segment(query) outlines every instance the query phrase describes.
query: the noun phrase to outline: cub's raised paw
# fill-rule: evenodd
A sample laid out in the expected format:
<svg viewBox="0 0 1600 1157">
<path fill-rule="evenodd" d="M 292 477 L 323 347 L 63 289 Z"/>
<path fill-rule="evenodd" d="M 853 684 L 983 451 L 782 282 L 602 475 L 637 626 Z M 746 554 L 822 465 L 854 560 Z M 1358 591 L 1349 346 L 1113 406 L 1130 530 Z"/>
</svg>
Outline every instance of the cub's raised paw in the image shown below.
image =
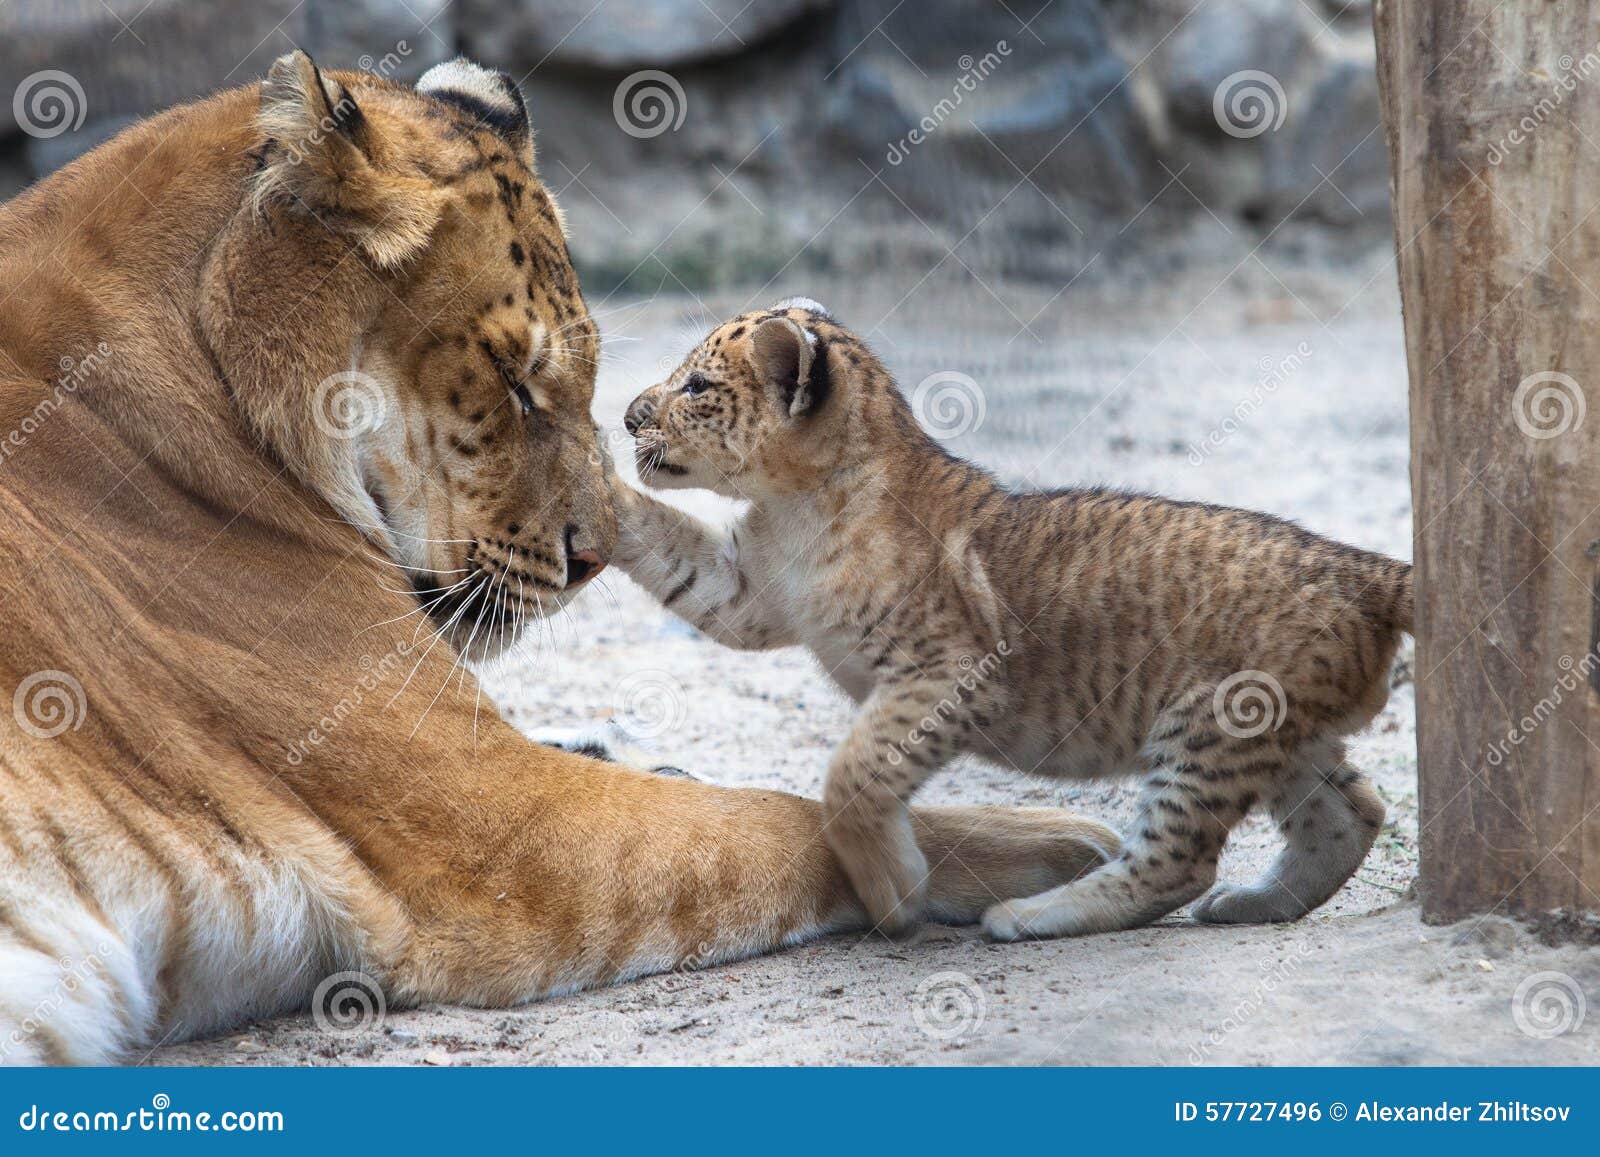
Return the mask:
<svg viewBox="0 0 1600 1157">
<path fill-rule="evenodd" d="M 661 756 L 643 746 L 621 725 L 611 719 L 585 727 L 534 729 L 526 734 L 534 742 L 586 757 L 630 767 L 663 776 L 684 778 L 705 782 L 704 777 L 692 773 L 674 764 L 664 762 Z"/>
</svg>

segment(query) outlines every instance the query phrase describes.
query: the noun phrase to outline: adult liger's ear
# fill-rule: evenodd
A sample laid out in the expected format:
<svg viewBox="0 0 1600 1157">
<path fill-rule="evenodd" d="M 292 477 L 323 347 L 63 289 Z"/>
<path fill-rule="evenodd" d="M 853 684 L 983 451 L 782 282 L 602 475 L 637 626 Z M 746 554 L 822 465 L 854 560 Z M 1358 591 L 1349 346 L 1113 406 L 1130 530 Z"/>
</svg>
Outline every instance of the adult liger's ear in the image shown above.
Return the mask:
<svg viewBox="0 0 1600 1157">
<path fill-rule="evenodd" d="M 381 268 L 395 268 L 423 249 L 440 217 L 447 195 L 426 180 L 385 170 L 376 161 L 382 150 L 373 124 L 367 119 L 349 87 L 320 70 L 306 53 L 298 51 L 275 60 L 262 87 L 257 124 L 270 142 L 265 165 L 255 180 L 254 199 L 258 209 L 271 204 L 315 215 L 320 222 L 345 235 Z"/>
<path fill-rule="evenodd" d="M 825 391 L 818 382 L 819 373 L 826 374 L 825 351 L 818 351 L 816 339 L 794 321 L 779 317 L 766 320 L 758 324 L 752 334 L 752 357 L 755 369 L 762 381 L 775 389 L 779 407 L 791 418 L 810 412 L 822 401 Z"/>
</svg>

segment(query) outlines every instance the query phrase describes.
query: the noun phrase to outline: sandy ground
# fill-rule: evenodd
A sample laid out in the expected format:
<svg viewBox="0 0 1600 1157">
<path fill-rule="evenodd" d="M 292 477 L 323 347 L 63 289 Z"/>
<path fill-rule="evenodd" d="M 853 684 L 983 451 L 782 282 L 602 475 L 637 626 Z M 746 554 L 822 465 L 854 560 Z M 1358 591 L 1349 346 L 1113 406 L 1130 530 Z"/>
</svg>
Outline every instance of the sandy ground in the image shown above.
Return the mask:
<svg viewBox="0 0 1600 1157">
<path fill-rule="evenodd" d="M 1600 1063 L 1600 1010 L 1574 1030 L 1548 1037 L 1600 998 L 1600 951 L 1547 945 L 1496 916 L 1451 928 L 1425 927 L 1407 894 L 1416 873 L 1415 735 L 1408 647 L 1387 712 L 1352 748 L 1389 803 L 1389 824 L 1357 878 L 1322 910 L 1293 927 L 1201 928 L 1176 917 L 1150 929 L 1083 940 L 996 946 L 971 930 L 932 928 L 913 944 L 840 936 L 774 956 L 506 1011 L 435 1007 L 389 1012 L 381 1023 L 346 1035 L 319 1030 L 307 1017 L 276 1020 L 224 1039 L 166 1047 L 149 1063 L 298 1064 L 1047 1064 Z M 595 412 L 628 459 L 618 422 L 626 400 L 676 362 L 714 318 L 791 293 L 810 293 L 872 339 L 910 393 L 926 376 L 955 370 L 976 382 L 983 420 L 949 444 L 1022 483 L 1099 482 L 1270 510 L 1359 545 L 1410 557 L 1405 367 L 1391 258 L 1381 251 L 1332 271 L 1284 254 L 1134 281 L 1089 275 L 1065 290 L 939 276 L 917 283 L 823 287 L 794 281 L 741 293 L 592 302 L 609 340 Z M 519 728 L 584 723 L 616 714 L 672 759 L 715 781 L 814 793 L 850 710 L 803 652 L 729 653 L 668 618 L 622 576 L 606 576 L 605 586 L 484 675 L 485 689 Z M 925 789 L 921 801 L 1070 805 L 1119 825 L 1130 817 L 1134 793 L 1125 785 L 1059 785 L 973 765 L 949 769 Z M 1237 833 L 1222 864 L 1225 878 L 1253 877 L 1277 850 L 1271 826 L 1254 818 Z M 707 495 L 673 497 L 711 515 L 728 509 Z"/>
</svg>

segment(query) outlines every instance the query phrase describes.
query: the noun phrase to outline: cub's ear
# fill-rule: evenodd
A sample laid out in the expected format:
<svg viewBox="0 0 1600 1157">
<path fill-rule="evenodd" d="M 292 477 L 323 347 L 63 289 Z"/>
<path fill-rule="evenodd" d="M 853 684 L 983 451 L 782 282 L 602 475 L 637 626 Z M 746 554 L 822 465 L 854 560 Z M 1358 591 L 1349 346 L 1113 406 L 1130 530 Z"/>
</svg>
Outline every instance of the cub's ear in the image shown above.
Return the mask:
<svg viewBox="0 0 1600 1157">
<path fill-rule="evenodd" d="M 262 87 L 257 124 L 273 146 L 266 151 L 267 163 L 256 177 L 253 197 L 258 210 L 271 203 L 313 214 L 329 227 L 344 234 L 380 267 L 392 270 L 423 249 L 442 213 L 447 195 L 426 180 L 383 170 L 374 159 L 382 153 L 376 127 L 368 120 L 348 86 L 322 72 L 305 52 L 297 51 L 275 60 Z"/>
<path fill-rule="evenodd" d="M 815 410 L 825 399 L 827 392 L 827 351 L 814 336 L 789 318 L 768 318 L 756 326 L 751 336 L 753 365 L 761 380 L 776 390 L 779 406 L 788 417 L 793 418 Z"/>
</svg>

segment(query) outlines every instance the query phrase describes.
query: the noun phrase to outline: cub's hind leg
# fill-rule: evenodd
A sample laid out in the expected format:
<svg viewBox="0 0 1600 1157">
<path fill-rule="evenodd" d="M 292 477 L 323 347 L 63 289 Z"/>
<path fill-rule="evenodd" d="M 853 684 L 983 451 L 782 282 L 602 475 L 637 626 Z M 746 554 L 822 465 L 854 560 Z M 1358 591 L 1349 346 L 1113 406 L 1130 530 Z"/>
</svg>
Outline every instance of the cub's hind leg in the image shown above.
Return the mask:
<svg viewBox="0 0 1600 1157">
<path fill-rule="evenodd" d="M 1296 920 L 1332 897 L 1356 871 L 1375 841 L 1386 812 L 1370 781 L 1344 758 L 1343 743 L 1330 741 L 1304 747 L 1296 752 L 1291 773 L 1267 798 L 1286 845 L 1272 866 L 1256 881 L 1246 885 L 1218 885 L 1193 908 L 1194 918 L 1210 923 L 1252 923 Z"/>
<path fill-rule="evenodd" d="M 1168 914 L 1201 896 L 1215 881 L 1218 859 L 1230 831 L 1282 775 L 1288 763 L 1275 733 L 1241 736 L 1223 729 L 1210 709 L 1209 696 L 1196 696 L 1165 714 L 1149 751 L 1153 764 L 1138 816 L 1118 858 L 1079 880 L 1038 895 L 997 904 L 984 914 L 983 927 L 998 939 L 1081 935 L 1137 927 Z"/>
</svg>

